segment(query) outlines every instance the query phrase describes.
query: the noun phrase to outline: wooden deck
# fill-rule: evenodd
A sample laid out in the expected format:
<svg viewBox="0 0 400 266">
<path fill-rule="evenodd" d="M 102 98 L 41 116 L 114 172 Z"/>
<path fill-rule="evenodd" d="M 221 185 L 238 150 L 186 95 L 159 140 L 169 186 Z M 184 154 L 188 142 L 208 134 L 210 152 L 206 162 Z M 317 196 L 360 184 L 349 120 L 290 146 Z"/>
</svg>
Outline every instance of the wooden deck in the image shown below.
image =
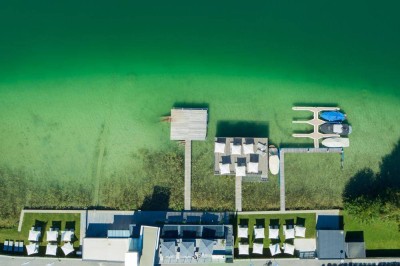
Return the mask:
<svg viewBox="0 0 400 266">
<path fill-rule="evenodd" d="M 246 176 L 259 176 L 264 179 L 268 179 L 268 138 L 238 138 L 229 137 L 225 138 L 215 138 L 215 141 L 221 141 L 221 139 L 225 139 L 225 153 L 215 153 L 214 167 L 215 175 L 220 175 L 219 165 L 222 161 L 222 156 L 230 156 L 231 161 L 230 166 L 230 175 L 235 175 L 235 163 L 237 162 L 238 158 L 243 159 L 247 163 L 254 159 L 258 157 L 259 167 L 259 173 L 246 173 Z M 245 155 L 242 149 L 242 155 L 235 155 L 231 154 L 231 143 L 233 143 L 234 139 L 242 139 L 242 145 L 248 141 L 254 141 L 254 153 Z M 257 154 L 257 143 L 261 143 L 267 146 L 266 147 L 265 154 Z"/>
<path fill-rule="evenodd" d="M 185 168 L 184 197 L 184 209 L 187 210 L 191 210 L 191 141 L 186 139 L 185 144 Z"/>
<path fill-rule="evenodd" d="M 286 210 L 285 197 L 285 180 L 284 161 L 284 157 L 285 153 L 343 153 L 343 149 L 341 148 L 283 148 L 279 150 L 280 164 L 280 170 L 279 174 L 280 182 L 280 208 L 281 212 Z"/>
</svg>

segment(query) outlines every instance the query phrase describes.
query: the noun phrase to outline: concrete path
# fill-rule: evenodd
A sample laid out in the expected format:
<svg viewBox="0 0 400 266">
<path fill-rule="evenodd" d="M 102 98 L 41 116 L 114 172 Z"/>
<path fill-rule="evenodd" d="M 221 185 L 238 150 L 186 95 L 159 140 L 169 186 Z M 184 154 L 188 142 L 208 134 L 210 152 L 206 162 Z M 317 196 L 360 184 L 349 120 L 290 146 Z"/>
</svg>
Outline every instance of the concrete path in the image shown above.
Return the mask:
<svg viewBox="0 0 400 266">
<path fill-rule="evenodd" d="M 239 212 L 243 211 L 242 210 L 242 177 L 235 177 L 235 210 Z"/>
<path fill-rule="evenodd" d="M 185 167 L 184 196 L 184 209 L 187 210 L 191 210 L 191 141 L 186 139 L 185 144 Z"/>
</svg>

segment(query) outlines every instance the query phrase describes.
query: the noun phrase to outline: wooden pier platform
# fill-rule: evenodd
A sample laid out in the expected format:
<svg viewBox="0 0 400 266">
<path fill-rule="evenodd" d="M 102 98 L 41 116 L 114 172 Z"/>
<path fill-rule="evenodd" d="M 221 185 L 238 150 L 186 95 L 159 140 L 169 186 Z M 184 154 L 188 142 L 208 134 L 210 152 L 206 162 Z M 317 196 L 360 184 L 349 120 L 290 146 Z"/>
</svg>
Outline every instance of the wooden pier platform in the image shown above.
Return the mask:
<svg viewBox="0 0 400 266">
<path fill-rule="evenodd" d="M 310 138 L 314 140 L 314 146 L 315 148 L 319 148 L 319 141 L 321 138 L 338 137 L 340 136 L 337 134 L 324 134 L 319 132 L 319 126 L 327 122 L 325 121 L 320 119 L 319 116 L 319 112 L 324 111 L 337 111 L 341 109 L 337 107 L 293 107 L 292 109 L 296 111 L 309 111 L 313 113 L 313 119 L 305 121 L 292 121 L 292 123 L 304 123 L 312 125 L 314 129 L 312 133 L 299 134 L 295 134 L 291 135 L 294 137 L 301 138 Z"/>
<path fill-rule="evenodd" d="M 283 149 L 279 149 L 280 165 L 280 170 L 279 174 L 280 182 L 280 208 L 281 212 L 286 210 L 285 197 L 285 180 L 284 161 L 284 157 L 285 153 L 339 153 L 343 153 L 343 148 L 281 148 Z"/>
<path fill-rule="evenodd" d="M 191 210 L 191 140 L 186 140 L 185 143 L 185 168 L 184 197 L 184 209 L 187 210 Z"/>
</svg>

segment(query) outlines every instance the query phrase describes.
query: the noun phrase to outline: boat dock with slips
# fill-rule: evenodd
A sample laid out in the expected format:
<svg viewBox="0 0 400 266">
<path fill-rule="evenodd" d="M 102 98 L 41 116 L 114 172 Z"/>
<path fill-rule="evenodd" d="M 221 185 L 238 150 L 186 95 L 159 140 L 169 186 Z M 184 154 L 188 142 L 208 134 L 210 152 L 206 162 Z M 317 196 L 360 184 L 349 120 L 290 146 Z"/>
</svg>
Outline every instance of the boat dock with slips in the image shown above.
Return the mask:
<svg viewBox="0 0 400 266">
<path fill-rule="evenodd" d="M 313 113 L 313 119 L 304 121 L 300 120 L 302 121 L 296 120 L 291 122 L 294 123 L 304 123 L 312 125 L 314 129 L 312 133 L 297 134 L 293 134 L 292 136 L 298 138 L 310 138 L 314 140 L 314 148 L 319 148 L 319 140 L 322 138 L 341 137 L 337 134 L 324 134 L 319 132 L 319 126 L 327 122 L 319 118 L 319 113 L 323 111 L 337 111 L 341 109 L 337 107 L 293 107 L 292 109 L 296 111 L 309 111 Z"/>
</svg>

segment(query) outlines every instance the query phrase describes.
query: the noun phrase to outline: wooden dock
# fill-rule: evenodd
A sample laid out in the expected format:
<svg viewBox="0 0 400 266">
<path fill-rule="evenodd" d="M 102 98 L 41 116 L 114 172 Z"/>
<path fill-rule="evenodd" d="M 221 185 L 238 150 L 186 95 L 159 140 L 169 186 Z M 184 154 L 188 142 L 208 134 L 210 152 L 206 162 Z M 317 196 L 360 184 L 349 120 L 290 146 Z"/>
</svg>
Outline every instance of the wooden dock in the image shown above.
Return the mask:
<svg viewBox="0 0 400 266">
<path fill-rule="evenodd" d="M 296 111 L 309 111 L 313 113 L 313 119 L 305 121 L 292 121 L 292 123 L 304 123 L 312 125 L 314 129 L 312 133 L 299 134 L 295 134 L 291 135 L 294 137 L 301 138 L 309 138 L 313 139 L 314 143 L 314 148 L 319 148 L 319 141 L 321 138 L 338 137 L 340 136 L 337 134 L 324 134 L 319 132 L 319 126 L 327 122 L 325 121 L 320 119 L 319 116 L 319 112 L 324 111 L 336 111 L 340 110 L 340 108 L 334 107 L 293 107 L 292 109 Z"/>
<path fill-rule="evenodd" d="M 242 177 L 238 176 L 236 177 L 235 178 L 235 210 L 238 211 L 242 211 Z"/>
<path fill-rule="evenodd" d="M 284 161 L 284 157 L 285 153 L 339 153 L 343 153 L 343 148 L 283 148 L 279 150 L 280 164 L 280 170 L 279 174 L 280 182 L 280 208 L 281 212 L 286 210 L 285 199 L 285 180 Z"/>
<path fill-rule="evenodd" d="M 184 209 L 187 210 L 191 210 L 191 140 L 186 140 L 185 143 L 185 169 L 184 188 Z"/>
</svg>

